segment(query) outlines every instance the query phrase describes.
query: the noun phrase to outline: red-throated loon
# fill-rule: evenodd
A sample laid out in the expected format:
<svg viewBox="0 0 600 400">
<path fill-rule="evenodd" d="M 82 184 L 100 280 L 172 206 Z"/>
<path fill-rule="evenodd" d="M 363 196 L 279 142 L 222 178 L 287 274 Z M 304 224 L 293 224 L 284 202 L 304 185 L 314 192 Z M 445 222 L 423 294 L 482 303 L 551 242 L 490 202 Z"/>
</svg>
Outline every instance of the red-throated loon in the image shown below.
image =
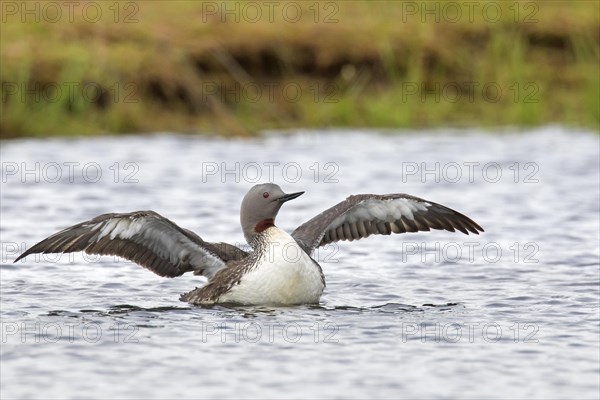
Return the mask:
<svg viewBox="0 0 600 400">
<path fill-rule="evenodd" d="M 289 234 L 275 226 L 275 219 L 283 203 L 296 198 L 305 192 L 285 194 L 277 184 L 268 183 L 253 186 L 243 199 L 240 213 L 243 232 L 253 251 L 247 252 L 231 244 L 206 242 L 191 231 L 181 228 L 171 221 L 152 211 L 141 211 L 119 214 L 105 214 L 65 229 L 36 244 L 17 258 L 15 262 L 33 253 L 53 253 L 83 251 L 90 254 L 117 255 L 137 263 L 163 277 L 176 277 L 188 272 L 208 277 L 207 284 L 181 296 L 181 300 L 194 304 L 232 303 L 250 305 L 288 305 L 318 303 L 325 286 L 325 280 L 320 265 L 310 257 L 315 248 L 337 241 L 362 239 L 372 235 L 424 231 L 435 229 L 477 234 L 484 230 L 470 218 L 444 206 L 406 194 L 375 195 L 371 194 L 354 195 L 316 216 Z"/>
</svg>

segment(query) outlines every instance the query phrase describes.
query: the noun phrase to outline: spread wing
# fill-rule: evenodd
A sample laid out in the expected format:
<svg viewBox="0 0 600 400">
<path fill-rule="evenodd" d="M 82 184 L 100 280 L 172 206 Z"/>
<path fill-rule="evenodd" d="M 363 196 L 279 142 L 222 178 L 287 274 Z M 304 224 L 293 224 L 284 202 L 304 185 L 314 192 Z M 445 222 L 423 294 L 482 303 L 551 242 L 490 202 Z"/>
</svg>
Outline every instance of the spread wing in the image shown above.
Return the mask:
<svg viewBox="0 0 600 400">
<path fill-rule="evenodd" d="M 248 254 L 237 247 L 224 243 L 208 243 L 192 232 L 181 228 L 171 221 L 152 211 L 137 211 L 137 212 L 118 214 L 104 214 L 90 220 L 74 225 L 51 236 L 38 243 L 19 256 L 15 262 L 31 254 L 38 253 L 63 253 L 83 251 L 89 254 L 116 255 L 137 263 L 163 277 L 176 277 L 190 271 L 210 278 L 229 261 L 243 258 Z"/>
<path fill-rule="evenodd" d="M 395 233 L 426 231 L 433 229 L 453 231 L 458 230 L 466 234 L 472 233 L 477 234 L 484 231 L 479 225 L 465 215 L 439 204 L 405 194 L 394 194 L 380 195 L 365 194 L 352 196 L 330 208 L 300 226 L 292 233 L 292 237 L 309 253 L 317 247 L 341 240 L 355 240 L 368 237 L 373 234 L 389 235 Z"/>
</svg>

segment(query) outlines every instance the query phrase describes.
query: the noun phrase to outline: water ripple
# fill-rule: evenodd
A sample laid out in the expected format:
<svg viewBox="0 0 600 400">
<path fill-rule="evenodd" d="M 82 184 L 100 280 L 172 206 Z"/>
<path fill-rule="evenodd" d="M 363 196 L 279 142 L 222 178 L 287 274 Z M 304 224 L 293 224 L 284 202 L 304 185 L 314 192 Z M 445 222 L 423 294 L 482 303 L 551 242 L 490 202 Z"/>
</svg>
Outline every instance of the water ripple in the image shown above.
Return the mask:
<svg viewBox="0 0 600 400">
<path fill-rule="evenodd" d="M 97 163 L 105 174 L 94 184 L 79 172 L 72 181 L 65 175 L 56 184 L 9 175 L 2 181 L 0 230 L 3 244 L 0 299 L 2 398 L 85 397 L 158 398 L 306 397 L 325 398 L 442 398 L 467 397 L 598 398 L 600 272 L 599 267 L 599 136 L 548 126 L 531 132 L 497 136 L 478 132 L 421 132 L 396 136 L 365 131 L 285 134 L 241 141 L 171 135 L 84 139 L 19 140 L 4 143 L 0 151 L 4 166 L 8 163 Z M 328 283 L 320 304 L 291 307 L 190 306 L 178 300 L 180 294 L 204 283 L 197 277 L 164 280 L 133 264 L 109 257 L 98 259 L 76 255 L 57 258 L 40 257 L 13 264 L 16 254 L 53 232 L 101 213 L 153 209 L 210 241 L 244 242 L 239 226 L 238 210 L 241 198 L 252 184 L 231 175 L 203 175 L 205 163 L 234 169 L 265 162 L 298 164 L 303 174 L 295 181 L 277 169 L 273 180 L 289 191 L 304 190 L 306 195 L 284 207 L 277 223 L 287 231 L 352 193 L 406 192 L 448 205 L 473 217 L 487 232 L 479 237 L 439 232 L 376 238 L 345 244 L 318 255 Z M 477 170 L 473 180 L 456 182 L 403 172 L 403 166 L 470 163 L 501 165 L 503 178 L 492 183 Z M 126 182 L 109 168 L 117 162 L 137 164 L 136 182 Z M 523 182 L 526 163 L 539 166 L 533 182 Z M 327 162 L 336 167 L 335 184 L 325 180 Z M 449 243 L 463 252 L 456 260 L 442 249 Z M 515 180 L 515 162 L 522 174 Z M 125 383 L 135 373 L 135 385 Z"/>
</svg>

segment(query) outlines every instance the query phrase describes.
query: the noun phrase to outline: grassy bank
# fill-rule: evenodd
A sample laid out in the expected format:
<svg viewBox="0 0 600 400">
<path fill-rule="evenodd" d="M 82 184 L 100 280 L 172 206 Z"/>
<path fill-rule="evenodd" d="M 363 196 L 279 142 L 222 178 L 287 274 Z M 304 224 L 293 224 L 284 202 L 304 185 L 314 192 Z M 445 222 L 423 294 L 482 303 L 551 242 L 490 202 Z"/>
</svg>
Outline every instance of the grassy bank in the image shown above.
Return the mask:
<svg viewBox="0 0 600 400">
<path fill-rule="evenodd" d="M 194 1 L 80 2 L 70 6 L 62 2 L 2 3 L 1 53 L 2 111 L 0 130 L 2 137 L 93 134 L 155 131 L 216 132 L 223 135 L 247 135 L 268 128 L 348 126 L 391 127 L 534 125 L 554 122 L 599 129 L 600 117 L 600 38 L 599 3 L 595 1 L 561 1 L 404 2 L 400 1 L 280 2 L 198 2 Z"/>
</svg>

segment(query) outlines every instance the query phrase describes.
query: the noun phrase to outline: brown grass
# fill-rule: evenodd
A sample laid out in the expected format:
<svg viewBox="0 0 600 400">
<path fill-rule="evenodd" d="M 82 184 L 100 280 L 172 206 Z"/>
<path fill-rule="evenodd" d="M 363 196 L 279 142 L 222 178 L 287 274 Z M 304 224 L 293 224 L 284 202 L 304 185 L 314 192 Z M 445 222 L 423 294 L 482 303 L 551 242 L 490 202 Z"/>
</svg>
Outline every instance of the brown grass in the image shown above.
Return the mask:
<svg viewBox="0 0 600 400">
<path fill-rule="evenodd" d="M 11 11 L 4 2 L 1 46 L 2 114 L 0 129 L 2 137 L 88 134 L 155 131 L 216 132 L 225 135 L 246 135 L 266 128 L 346 126 L 388 127 L 530 125 L 554 122 L 598 128 L 600 117 L 598 68 L 600 63 L 599 2 L 591 1 L 480 2 L 470 20 L 467 3 L 460 3 L 462 16 L 456 20 L 447 2 L 341 1 L 337 2 L 275 2 L 271 21 L 266 3 L 173 1 L 120 2 L 117 16 L 112 2 L 82 2 L 70 23 L 63 8 L 64 17 L 52 23 L 42 10 L 60 2 L 31 2 L 39 5 L 40 22 Z M 101 6 L 102 16 L 96 24 L 83 19 L 81 10 L 89 3 Z M 281 11 L 286 7 L 290 13 L 299 5 L 303 15 L 296 23 L 285 19 Z M 255 23 L 252 4 L 259 4 L 262 15 Z M 496 6 L 502 9 L 502 19 L 489 18 Z M 283 89 L 301 89 L 297 99 Z M 498 98 L 483 87 L 503 90 Z M 424 8 L 440 10 L 437 15 L 424 13 Z M 486 19 L 483 10 L 485 6 L 490 13 Z"/>
</svg>

